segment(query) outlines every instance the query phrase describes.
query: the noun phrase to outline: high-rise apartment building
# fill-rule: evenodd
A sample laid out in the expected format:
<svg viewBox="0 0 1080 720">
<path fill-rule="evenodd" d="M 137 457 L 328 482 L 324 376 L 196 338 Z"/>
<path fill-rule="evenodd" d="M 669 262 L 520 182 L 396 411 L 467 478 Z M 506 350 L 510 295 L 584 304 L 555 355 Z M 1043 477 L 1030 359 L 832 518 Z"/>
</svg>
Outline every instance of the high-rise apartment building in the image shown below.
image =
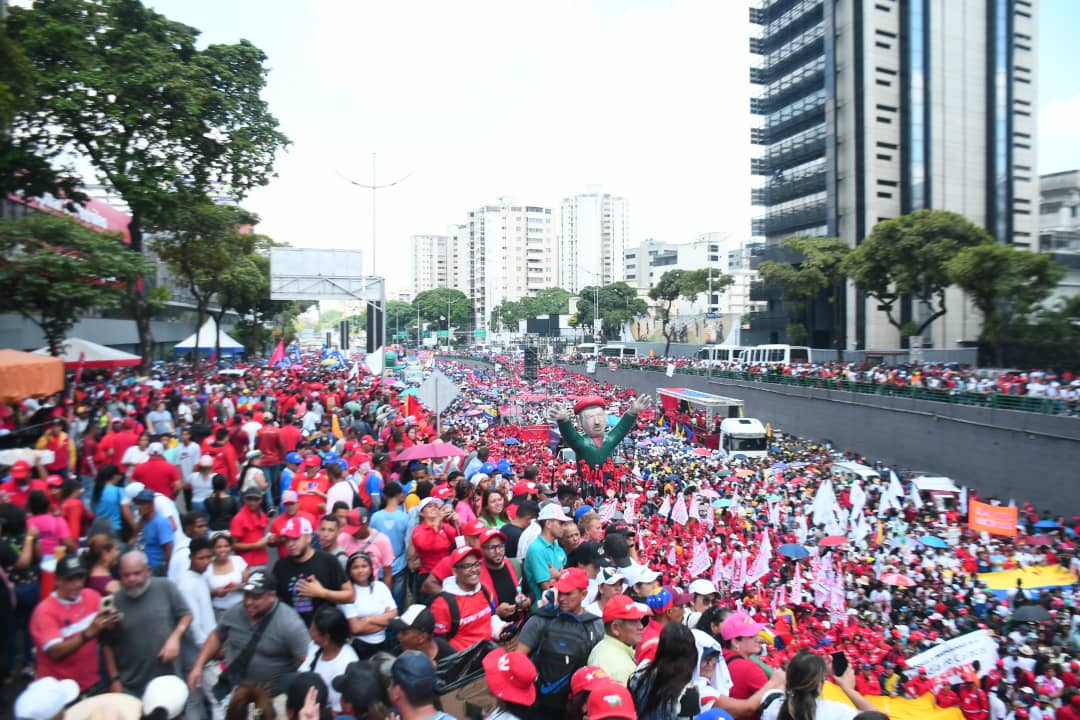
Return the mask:
<svg viewBox="0 0 1080 720">
<path fill-rule="evenodd" d="M 512 301 L 558 284 L 558 253 L 552 209 L 515 203 L 501 198 L 499 204 L 485 206 L 469 213 L 460 235 L 461 246 L 467 254 L 467 289 L 462 289 L 474 304 L 476 328 L 488 328 L 492 310 L 504 300 Z"/>
<path fill-rule="evenodd" d="M 562 263 L 560 280 L 562 287 L 575 294 L 585 287 L 608 284 L 624 279 L 624 252 L 629 243 L 629 216 L 627 203 L 623 197 L 600 192 L 598 188 L 591 188 L 586 193 L 566 198 L 561 202 L 559 244 Z"/>
<path fill-rule="evenodd" d="M 413 292 L 418 293 L 441 287 L 447 287 L 448 267 L 448 253 L 452 239 L 446 235 L 414 235 L 411 239 L 413 278 Z"/>
<path fill-rule="evenodd" d="M 1038 177 L 1034 174 L 1035 0 L 762 0 L 750 8 L 752 52 L 761 57 L 750 73 L 761 93 L 751 101 L 751 111 L 763 120 L 750 137 L 764 151 L 752 160 L 752 172 L 765 181 L 752 191 L 753 203 L 765 209 L 752 228 L 771 247 L 792 234 L 839 236 L 855 247 L 879 221 L 923 208 L 951 210 L 986 228 L 999 241 L 1027 248 L 1037 240 Z M 833 329 L 843 346 L 853 349 L 894 347 L 898 336 L 872 301 L 850 286 L 844 302 L 845 326 Z M 980 320 L 957 289 L 947 297 L 948 314 L 929 327 L 926 338 L 935 347 L 950 347 L 977 338 Z M 909 303 L 902 309 L 905 319 L 918 319 L 925 310 Z"/>
</svg>

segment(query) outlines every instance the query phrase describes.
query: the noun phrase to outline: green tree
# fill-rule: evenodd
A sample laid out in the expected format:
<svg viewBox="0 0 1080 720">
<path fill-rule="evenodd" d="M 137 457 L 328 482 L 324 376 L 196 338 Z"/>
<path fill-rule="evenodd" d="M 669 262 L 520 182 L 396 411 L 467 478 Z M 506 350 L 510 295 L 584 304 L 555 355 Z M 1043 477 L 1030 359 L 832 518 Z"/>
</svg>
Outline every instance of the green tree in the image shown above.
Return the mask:
<svg viewBox="0 0 1080 720">
<path fill-rule="evenodd" d="M 6 289 L 0 300 L 0 309 L 21 314 L 42 328 L 52 355 L 58 354 L 64 339 L 83 313 L 94 307 L 105 308 L 118 306 L 124 293 L 123 283 L 147 271 L 148 265 L 139 255 L 126 247 L 116 236 L 89 229 L 72 220 L 45 213 L 37 213 L 19 220 L 0 220 L 0 285 Z"/>
<path fill-rule="evenodd" d="M 560 315 L 569 313 L 569 301 L 572 296 L 570 292 L 558 287 L 541 289 L 535 296 L 528 296 L 521 298 L 520 302 L 525 312 L 525 318 L 535 318 L 541 315 Z"/>
<path fill-rule="evenodd" d="M 734 278 L 722 273 L 718 275 L 710 268 L 691 271 L 675 269 L 666 271 L 649 291 L 648 296 L 657 303 L 656 310 L 662 323 L 662 331 L 666 341 L 664 355 L 668 355 L 674 332 L 674 328 L 671 324 L 672 309 L 675 302 L 681 298 L 693 303 L 700 294 L 707 291 L 710 287 L 709 273 L 713 272 L 711 287 L 713 292 L 721 292 L 734 282 Z"/>
<path fill-rule="evenodd" d="M 237 262 L 242 262 L 255 250 L 255 235 L 243 231 L 241 227 L 257 224 L 257 216 L 238 207 L 218 205 L 206 200 L 180 208 L 173 215 L 170 227 L 162 229 L 150 243 L 150 247 L 172 272 L 184 282 L 196 302 L 196 327 L 202 327 L 212 300 L 222 289 L 222 281 L 230 267 Z M 192 361 L 197 368 L 200 360 L 197 337 Z"/>
<path fill-rule="evenodd" d="M 939 210 L 922 210 L 878 223 L 867 238 L 851 252 L 842 264 L 843 271 L 852 278 L 857 286 L 877 301 L 889 321 L 900 333 L 901 347 L 905 344 L 907 335 L 918 335 L 947 312 L 945 300 L 946 291 L 953 282 L 948 267 L 948 262 L 964 248 L 994 243 L 988 232 L 958 214 Z M 899 317 L 897 304 L 907 295 L 929 311 L 922 320 L 905 325 Z"/>
<path fill-rule="evenodd" d="M 414 314 L 418 308 L 422 322 L 427 322 L 441 329 L 449 329 L 446 320 L 449 300 L 450 325 L 459 329 L 468 327 L 472 324 L 474 316 L 474 308 L 466 296 L 460 290 L 445 288 L 437 288 L 419 293 L 413 299 L 412 304 Z"/>
<path fill-rule="evenodd" d="M 964 248 L 947 263 L 948 271 L 954 283 L 966 292 L 983 317 L 981 339 L 992 347 L 998 367 L 1004 364 L 1004 344 L 1011 328 L 1018 320 L 1026 320 L 1049 296 L 1065 275 L 1066 269 L 1053 261 L 1051 256 L 996 243 Z"/>
<path fill-rule="evenodd" d="M 385 315 L 385 325 L 388 335 L 392 328 L 394 333 L 400 332 L 404 332 L 408 333 L 410 326 L 414 327 L 413 333 L 415 333 L 416 318 L 416 311 L 412 303 L 398 300 L 388 300 L 386 304 Z"/>
<path fill-rule="evenodd" d="M 505 330 L 517 331 L 518 325 L 520 320 L 526 318 L 526 312 L 522 302 L 509 300 L 504 300 L 492 310 L 490 320 L 490 327 Z"/>
<path fill-rule="evenodd" d="M 648 312 L 648 304 L 637 296 L 637 291 L 622 281 L 600 287 L 598 295 L 599 305 L 599 317 L 601 321 L 601 334 L 606 337 L 617 336 L 625 324 L 636 317 L 644 315 Z M 576 321 L 574 327 L 592 327 L 594 315 L 594 292 L 596 288 L 591 286 L 582 289 L 578 296 L 576 317 L 571 319 Z"/>
<path fill-rule="evenodd" d="M 137 0 L 37 0 L 30 9 L 13 8 L 5 26 L 29 60 L 35 104 L 15 114 L 11 130 L 46 157 L 67 153 L 86 159 L 96 174 L 127 202 L 131 211 L 129 229 L 132 249 L 141 253 L 147 225 L 166 225 L 171 214 L 196 198 L 207 196 L 213 182 L 226 182 L 238 198 L 270 180 L 275 153 L 288 143 L 260 95 L 268 72 L 264 53 L 247 41 L 196 48 L 199 31 L 154 12 Z M 142 283 L 133 278 L 129 283 L 129 307 L 137 325 L 144 362 L 149 364 L 153 343 L 150 323 L 152 306 Z"/>
<path fill-rule="evenodd" d="M 842 352 L 846 343 L 844 337 L 844 324 L 841 311 L 841 299 L 845 290 L 846 275 L 844 271 L 844 263 L 851 251 L 847 243 L 841 239 L 802 235 L 785 238 L 780 244 L 795 255 L 793 262 L 765 261 L 760 264 L 759 273 L 766 284 L 780 287 L 785 300 L 798 303 L 813 303 L 824 291 L 829 293 L 828 301 L 831 307 L 834 331 L 833 337 L 838 359 L 842 359 Z M 804 342 L 808 334 L 806 327 L 802 325 L 802 336 Z M 791 344 L 802 344 L 793 339 L 789 333 L 788 339 Z M 808 317 L 813 318 L 815 313 L 810 312 Z"/>
</svg>

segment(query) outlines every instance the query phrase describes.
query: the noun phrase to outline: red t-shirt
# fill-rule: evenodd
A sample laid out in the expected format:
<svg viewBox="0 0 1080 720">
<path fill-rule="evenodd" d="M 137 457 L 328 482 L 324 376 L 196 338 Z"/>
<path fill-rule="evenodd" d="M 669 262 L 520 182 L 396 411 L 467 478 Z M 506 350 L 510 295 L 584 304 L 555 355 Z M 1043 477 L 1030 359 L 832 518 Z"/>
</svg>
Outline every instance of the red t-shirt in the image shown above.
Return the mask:
<svg viewBox="0 0 1080 720">
<path fill-rule="evenodd" d="M 15 480 L 10 480 L 7 482 L 0 484 L 0 491 L 8 494 L 8 502 L 21 508 L 25 509 L 29 494 L 34 490 L 42 490 L 47 496 L 50 495 L 48 486 L 45 481 L 36 478 L 30 480 L 28 485 L 22 488 L 17 485 Z"/>
<path fill-rule="evenodd" d="M 230 533 L 237 543 L 252 544 L 265 537 L 268 521 L 267 516 L 261 512 L 253 514 L 245 505 L 237 513 L 230 522 Z M 269 557 L 267 550 L 263 549 L 241 551 L 237 553 L 247 562 L 248 566 L 267 565 Z"/>
<path fill-rule="evenodd" d="M 285 525 L 293 516 L 283 513 L 276 516 L 270 525 L 269 532 L 280 537 L 282 531 Z M 296 517 L 305 518 L 311 523 L 313 530 L 316 529 L 318 524 L 310 514 L 300 509 L 296 514 Z"/>
<path fill-rule="evenodd" d="M 279 434 L 285 454 L 295 451 L 301 438 L 301 429 L 293 425 L 284 425 L 279 430 Z"/>
<path fill-rule="evenodd" d="M 467 595 L 455 595 L 460 617 L 457 633 L 450 637 L 452 621 L 447 601 L 444 597 L 436 597 L 430 608 L 435 620 L 434 634 L 445 638 L 455 650 L 462 650 L 491 637 L 492 631 L 491 624 L 492 606 L 479 586 L 474 593 Z"/>
<path fill-rule="evenodd" d="M 282 443 L 281 432 L 276 426 L 264 426 L 257 432 L 256 444 L 256 448 L 263 453 L 262 462 L 264 466 L 271 466 L 281 464 L 285 453 Z"/>
<path fill-rule="evenodd" d="M 737 699 L 748 699 L 767 683 L 768 679 L 763 669 L 756 663 L 731 652 L 724 652 L 724 656 L 733 683 L 728 696 Z M 756 718 L 760 717 L 760 712 L 756 712 L 751 717 Z"/>
<path fill-rule="evenodd" d="M 90 626 L 100 606 L 101 596 L 92 589 L 84 588 L 78 600 L 72 603 L 61 601 L 54 593 L 39 603 L 33 612 L 30 623 L 30 633 L 37 651 L 36 658 L 36 678 L 50 677 L 75 680 L 83 692 L 100 680 L 98 657 L 98 643 L 96 638 L 83 644 L 71 654 L 60 660 L 51 659 L 45 650 L 78 634 Z"/>
<path fill-rule="evenodd" d="M 69 497 L 62 502 L 61 507 L 61 514 L 67 523 L 72 537 L 77 538 L 83 537 L 89 525 L 92 516 L 87 510 L 81 499 L 74 497 Z"/>
<path fill-rule="evenodd" d="M 146 462 L 136 466 L 132 473 L 132 480 L 143 483 L 145 487 L 163 495 L 171 499 L 175 499 L 175 485 L 180 479 L 179 471 L 176 466 L 159 456 L 151 456 Z"/>
<path fill-rule="evenodd" d="M 420 522 L 413 532 L 412 541 L 420 562 L 420 573 L 430 573 L 442 558 L 448 556 L 455 546 L 456 529 L 448 523 L 442 523 L 438 532 L 428 522 Z"/>
<path fill-rule="evenodd" d="M 321 472 L 312 478 L 305 473 L 295 475 L 290 488 L 298 493 L 300 510 L 315 518 L 320 518 L 327 512 L 319 506 L 325 506 L 326 498 L 312 493 L 318 491 L 325 495 L 329 489 L 330 484 L 326 475 Z"/>
<path fill-rule="evenodd" d="M 635 654 L 635 663 L 639 664 L 645 660 L 651 661 L 655 659 L 659 639 L 663 626 L 654 619 L 650 620 L 642 632 L 641 640 L 638 644 Z"/>
</svg>

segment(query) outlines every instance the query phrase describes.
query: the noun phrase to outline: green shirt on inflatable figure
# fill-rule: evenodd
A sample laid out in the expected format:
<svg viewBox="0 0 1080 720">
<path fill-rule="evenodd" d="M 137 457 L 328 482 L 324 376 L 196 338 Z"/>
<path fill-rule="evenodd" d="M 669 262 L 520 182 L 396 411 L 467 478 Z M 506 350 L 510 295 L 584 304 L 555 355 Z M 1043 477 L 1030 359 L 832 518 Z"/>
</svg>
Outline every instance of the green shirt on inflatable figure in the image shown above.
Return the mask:
<svg viewBox="0 0 1080 720">
<path fill-rule="evenodd" d="M 570 408 L 564 404 L 553 405 L 548 412 L 549 419 L 556 423 L 564 441 L 575 453 L 577 458 L 594 470 L 602 466 L 636 423 L 638 414 L 651 405 L 651 397 L 647 395 L 638 395 L 631 402 L 630 407 L 613 428 L 605 435 L 607 423 L 607 402 L 599 396 L 588 396 L 581 399 L 573 406 L 573 413 L 577 415 L 584 434 L 578 432 L 571 421 Z"/>
</svg>

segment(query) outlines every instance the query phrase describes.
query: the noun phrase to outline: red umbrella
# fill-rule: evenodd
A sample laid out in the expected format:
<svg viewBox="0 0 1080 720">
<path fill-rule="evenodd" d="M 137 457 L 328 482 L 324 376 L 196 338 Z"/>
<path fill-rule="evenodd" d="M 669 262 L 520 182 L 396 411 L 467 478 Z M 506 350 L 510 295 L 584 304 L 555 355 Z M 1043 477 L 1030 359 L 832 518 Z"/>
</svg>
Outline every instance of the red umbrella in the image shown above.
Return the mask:
<svg viewBox="0 0 1080 720">
<path fill-rule="evenodd" d="M 1027 545 L 1036 546 L 1050 546 L 1054 544 L 1054 540 L 1050 537 L 1046 535 L 1034 535 L 1023 538 L 1022 542 Z"/>
<path fill-rule="evenodd" d="M 395 462 L 402 462 L 434 458 L 459 457 L 465 456 L 465 452 L 452 444 L 443 442 L 435 442 L 437 443 L 415 445 L 402 451 L 393 458 Z"/>
<path fill-rule="evenodd" d="M 818 542 L 818 546 L 828 547 L 844 545 L 848 543 L 848 539 L 846 537 L 838 535 L 831 535 L 823 538 Z"/>
<path fill-rule="evenodd" d="M 885 584 L 900 587 L 911 587 L 916 584 L 914 580 L 906 576 L 893 572 L 885 573 L 880 576 L 879 581 Z"/>
</svg>

